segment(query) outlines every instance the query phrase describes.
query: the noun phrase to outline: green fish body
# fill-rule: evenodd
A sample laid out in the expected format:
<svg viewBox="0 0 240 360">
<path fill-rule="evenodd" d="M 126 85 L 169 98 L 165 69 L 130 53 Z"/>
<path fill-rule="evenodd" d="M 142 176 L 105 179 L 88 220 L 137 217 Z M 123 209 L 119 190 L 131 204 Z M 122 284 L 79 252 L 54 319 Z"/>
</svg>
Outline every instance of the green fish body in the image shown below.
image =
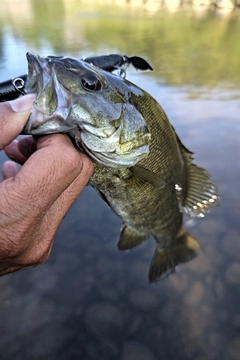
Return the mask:
<svg viewBox="0 0 240 360">
<path fill-rule="evenodd" d="M 141 243 L 152 235 L 157 240 L 157 246 L 149 272 L 149 278 L 151 282 L 156 280 L 174 270 L 177 264 L 187 261 L 195 256 L 199 248 L 198 242 L 182 229 L 183 208 L 187 209 L 191 216 L 203 217 L 205 213 L 217 200 L 216 188 L 207 172 L 192 163 L 192 153 L 186 149 L 177 136 L 161 106 L 148 94 L 144 92 L 142 97 L 136 99 L 138 108 L 146 121 L 151 137 L 149 153 L 145 158 L 138 163 L 137 172 L 134 168 L 114 169 L 96 165 L 94 173 L 89 182 L 123 221 L 122 229 L 118 247 L 121 250 L 129 249 Z M 149 170 L 150 174 L 144 174 L 144 169 Z M 151 179 L 151 173 L 155 175 Z"/>
<path fill-rule="evenodd" d="M 61 132 L 67 132 L 74 140 L 76 145 L 94 160 L 94 172 L 90 180 L 90 184 L 118 216 L 122 219 L 123 223 L 118 248 L 122 250 L 129 249 L 141 243 L 152 235 L 156 239 L 157 247 L 150 267 L 149 276 L 150 283 L 171 273 L 179 263 L 187 261 L 195 256 L 199 248 L 198 242 L 182 229 L 183 208 L 192 216 L 203 217 L 210 207 L 216 204 L 218 197 L 215 185 L 207 172 L 192 163 L 192 154 L 180 141 L 163 110 L 153 97 L 129 81 L 82 62 L 68 58 L 41 58 L 34 54 L 28 54 L 29 67 L 28 84 L 28 92 L 38 92 L 28 123 L 23 132 L 27 134 L 43 134 Z"/>
</svg>

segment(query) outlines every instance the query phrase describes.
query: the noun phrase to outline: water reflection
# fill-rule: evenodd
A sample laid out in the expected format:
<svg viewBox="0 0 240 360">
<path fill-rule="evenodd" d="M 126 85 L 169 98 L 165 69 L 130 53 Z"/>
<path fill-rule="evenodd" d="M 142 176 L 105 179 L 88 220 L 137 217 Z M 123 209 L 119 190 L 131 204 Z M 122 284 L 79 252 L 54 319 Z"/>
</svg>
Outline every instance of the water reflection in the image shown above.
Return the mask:
<svg viewBox="0 0 240 360">
<path fill-rule="evenodd" d="M 121 53 L 131 54 L 134 48 L 135 53 L 150 58 L 155 65 L 155 72 L 153 76 L 168 84 L 179 85 L 187 84 L 193 86 L 203 85 L 211 88 L 219 84 L 232 87 L 239 88 L 240 80 L 238 69 L 238 60 L 240 56 L 240 50 L 238 44 L 238 35 L 240 31 L 240 24 L 237 10 L 224 18 L 220 17 L 217 11 L 211 11 L 208 7 L 201 17 L 196 16 L 191 8 L 181 9 L 173 15 L 163 8 L 158 12 L 148 15 L 142 10 L 136 15 L 134 11 L 128 11 L 125 7 L 121 7 L 116 10 L 113 6 L 107 7 L 85 3 L 80 5 L 72 1 L 68 2 L 53 0 L 46 2 L 33 1 L 18 1 L 19 9 L 11 7 L 12 1 L 5 3 L 0 16 L 1 32 L 11 24 L 11 32 L 13 36 L 24 40 L 31 50 L 42 48 L 41 55 L 49 55 L 49 44 L 55 54 L 69 53 L 76 56 L 80 52 L 84 52 L 85 56 L 94 52 L 101 54 L 106 53 L 106 47 L 116 49 Z"/>
<path fill-rule="evenodd" d="M 0 350 L 4 360 L 37 358 L 42 359 L 142 359 L 146 360 L 159 359 L 238 359 L 240 342 L 239 289 L 240 277 L 239 262 L 239 183 L 240 169 L 237 155 L 240 151 L 239 140 L 240 127 L 239 118 L 239 21 L 237 11 L 224 17 L 206 8 L 200 15 L 190 8 L 171 13 L 164 10 L 152 13 L 127 7 L 104 6 L 99 4 L 68 1 L 64 2 L 58 1 L 54 8 L 54 2 L 18 1 L 2 2 L 0 17 L 0 32 L 1 44 L 0 77 L 1 81 L 26 72 L 25 51 L 32 50 L 44 55 L 58 55 L 66 54 L 80 58 L 103 53 L 138 54 L 146 58 L 154 66 L 154 73 L 140 74 L 129 71 L 129 79 L 148 91 L 160 102 L 185 145 L 195 152 L 196 163 L 210 170 L 217 183 L 221 197 L 221 206 L 196 224 L 186 223 L 186 229 L 201 242 L 202 250 L 197 258 L 179 268 L 175 275 L 149 288 L 146 277 L 155 242 L 150 241 L 128 253 L 120 254 L 116 248 L 121 222 L 102 202 L 89 186 L 70 210 L 60 227 L 50 259 L 41 267 L 3 277 L 0 281 Z"/>
</svg>

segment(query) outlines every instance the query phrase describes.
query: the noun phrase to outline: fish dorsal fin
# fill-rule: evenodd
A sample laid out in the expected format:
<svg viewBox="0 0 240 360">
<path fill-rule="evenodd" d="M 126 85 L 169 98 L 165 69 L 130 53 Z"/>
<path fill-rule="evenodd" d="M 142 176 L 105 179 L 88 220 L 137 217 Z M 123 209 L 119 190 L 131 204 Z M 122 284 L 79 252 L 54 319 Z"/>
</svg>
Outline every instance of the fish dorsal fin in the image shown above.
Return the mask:
<svg viewBox="0 0 240 360">
<path fill-rule="evenodd" d="M 187 172 L 188 181 L 188 185 L 187 192 L 183 206 L 191 217 L 192 216 L 204 217 L 204 214 L 212 207 L 218 204 L 219 196 L 218 198 L 217 189 L 211 177 L 205 169 L 201 168 L 196 165 L 192 163 L 193 157 L 192 153 L 183 145 L 178 137 L 177 137 L 182 154 L 184 159 Z"/>
<path fill-rule="evenodd" d="M 165 180 L 160 177 L 161 176 L 139 165 L 135 165 L 132 169 L 133 174 L 148 182 L 152 185 L 157 188 L 162 188 L 166 185 Z"/>
<path fill-rule="evenodd" d="M 150 236 L 147 234 L 145 234 L 138 231 L 125 225 L 124 224 L 121 231 L 120 238 L 118 244 L 118 249 L 121 250 L 127 250 L 132 248 L 138 245 L 147 239 Z"/>
</svg>

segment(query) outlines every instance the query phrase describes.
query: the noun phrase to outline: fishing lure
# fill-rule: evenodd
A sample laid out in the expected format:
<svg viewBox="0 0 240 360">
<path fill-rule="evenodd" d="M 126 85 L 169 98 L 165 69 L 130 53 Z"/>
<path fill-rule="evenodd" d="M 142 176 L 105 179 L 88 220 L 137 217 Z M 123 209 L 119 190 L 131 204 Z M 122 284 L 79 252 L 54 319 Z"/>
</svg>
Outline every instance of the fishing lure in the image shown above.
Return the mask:
<svg viewBox="0 0 240 360">
<path fill-rule="evenodd" d="M 152 66 L 144 59 L 138 56 L 134 56 L 130 57 L 126 56 L 127 55 L 122 56 L 118 54 L 112 54 L 108 55 L 103 55 L 84 58 L 83 61 L 109 72 L 117 71 L 119 76 L 126 78 L 126 71 L 129 65 L 132 65 L 135 69 L 144 71 L 145 70 L 153 70 Z M 21 95 L 26 95 L 25 86 L 27 79 L 27 74 L 16 77 L 12 79 L 0 83 L 0 102 L 8 101 L 13 100 L 17 98 Z"/>
</svg>

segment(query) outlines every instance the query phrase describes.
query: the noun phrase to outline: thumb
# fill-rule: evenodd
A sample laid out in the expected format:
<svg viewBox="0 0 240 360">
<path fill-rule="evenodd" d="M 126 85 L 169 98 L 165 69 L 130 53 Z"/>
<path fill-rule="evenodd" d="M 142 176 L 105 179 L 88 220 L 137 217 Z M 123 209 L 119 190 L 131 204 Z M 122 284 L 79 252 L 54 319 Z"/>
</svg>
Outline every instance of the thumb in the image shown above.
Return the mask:
<svg viewBox="0 0 240 360">
<path fill-rule="evenodd" d="M 30 94 L 12 101 L 0 103 L 0 127 L 1 131 L 0 136 L 0 150 L 3 150 L 5 146 L 12 142 L 21 132 L 28 119 L 31 110 L 32 104 L 36 96 L 35 94 Z"/>
</svg>

